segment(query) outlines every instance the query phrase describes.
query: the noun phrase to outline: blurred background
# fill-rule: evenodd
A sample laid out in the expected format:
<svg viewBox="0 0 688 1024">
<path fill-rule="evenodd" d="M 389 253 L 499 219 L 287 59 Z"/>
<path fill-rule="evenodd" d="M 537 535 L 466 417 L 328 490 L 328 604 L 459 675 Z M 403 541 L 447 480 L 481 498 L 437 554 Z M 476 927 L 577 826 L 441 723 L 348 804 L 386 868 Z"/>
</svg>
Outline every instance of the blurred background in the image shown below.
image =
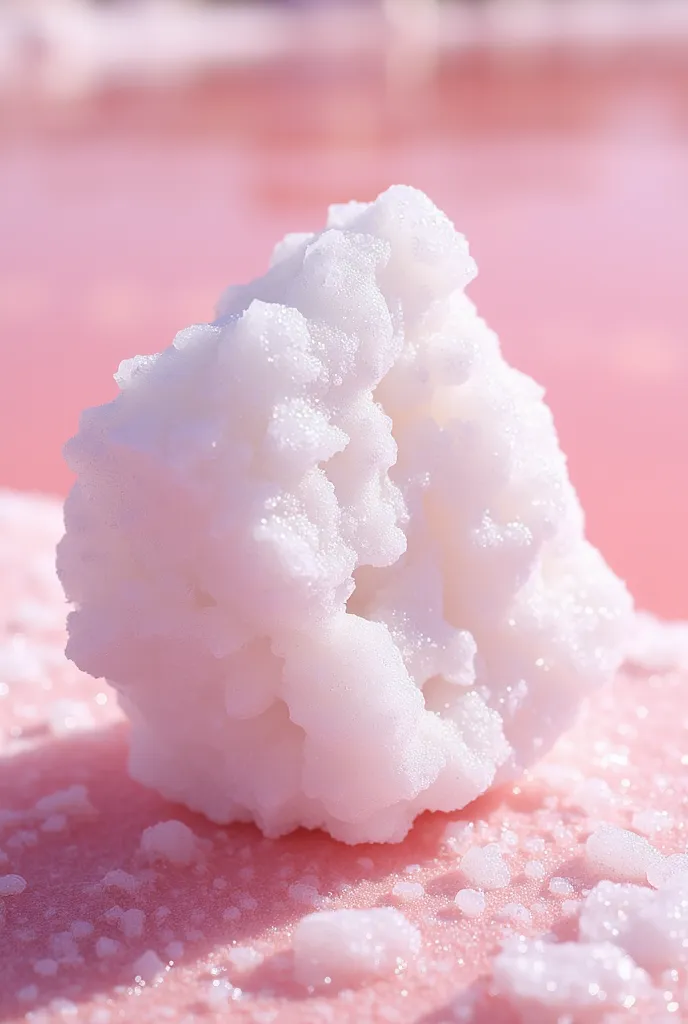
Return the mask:
<svg viewBox="0 0 688 1024">
<path fill-rule="evenodd" d="M 665 615 L 688 617 L 688 185 L 688 0 L 308 0 L 209 2 L 186 0 L 0 0 L 0 486 L 65 494 L 70 482 L 60 445 L 75 430 L 79 410 L 114 396 L 113 374 L 121 357 L 162 349 L 187 322 L 212 319 L 214 301 L 225 285 L 262 272 L 273 244 L 286 231 L 318 228 L 330 202 L 371 198 L 394 181 L 426 190 L 468 236 L 481 273 L 470 292 L 501 337 L 507 358 L 544 383 L 588 518 L 590 534 L 645 607 Z"/>
</svg>

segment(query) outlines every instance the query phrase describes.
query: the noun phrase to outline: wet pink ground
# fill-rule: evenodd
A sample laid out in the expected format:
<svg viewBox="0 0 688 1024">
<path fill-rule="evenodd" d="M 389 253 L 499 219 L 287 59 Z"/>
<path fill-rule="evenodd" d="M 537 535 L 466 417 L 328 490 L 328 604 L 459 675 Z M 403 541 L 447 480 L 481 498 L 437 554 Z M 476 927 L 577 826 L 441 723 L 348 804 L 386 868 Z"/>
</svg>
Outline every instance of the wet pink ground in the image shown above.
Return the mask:
<svg viewBox="0 0 688 1024">
<path fill-rule="evenodd" d="M 0 484 L 63 493 L 69 484 L 59 447 L 75 426 L 78 409 L 112 395 L 111 374 L 121 356 L 160 348 L 188 320 L 207 319 L 223 284 L 259 272 L 276 237 L 288 230 L 318 226 L 329 200 L 370 197 L 395 179 L 419 185 L 447 210 L 470 237 L 482 274 L 472 293 L 502 335 L 507 356 L 546 384 L 594 538 L 645 606 L 665 615 L 688 616 L 688 546 L 679 542 L 688 513 L 685 465 L 688 432 L 685 268 L 688 262 L 688 66 L 671 55 L 649 54 L 604 61 L 467 57 L 405 95 L 373 69 L 294 67 L 176 92 L 113 95 L 54 108 L 35 103 L 7 108 L 0 155 L 0 325 L 4 387 L 0 404 Z M 23 894 L 2 900 L 6 921 L 0 932 L 0 1016 L 6 1020 L 74 1019 L 85 1022 L 253 1020 L 258 1024 L 318 1024 L 329 1021 L 440 1024 L 462 1018 L 452 1002 L 484 976 L 505 928 L 498 907 L 518 901 L 532 912 L 531 934 L 576 932 L 574 905 L 588 885 L 579 847 L 598 819 L 629 824 L 637 810 L 666 809 L 673 824 L 652 840 L 666 853 L 686 850 L 686 684 L 678 672 L 624 675 L 531 778 L 468 809 L 473 832 L 447 843 L 447 816 L 424 817 L 401 847 L 348 849 L 319 835 L 302 834 L 267 843 L 249 826 L 220 830 L 132 784 L 125 771 L 126 733 L 102 685 L 80 676 L 61 658 L 63 608 L 48 565 L 60 523 L 54 508 L 32 514 L 27 506 L 4 513 L 0 525 L 0 720 L 4 757 L 0 762 L 0 806 L 20 813 L 2 818 L 0 874 L 17 872 L 29 883 Z M 305 879 L 334 907 L 390 903 L 392 885 L 407 876 L 424 884 L 426 897 L 402 909 L 423 931 L 423 958 L 398 977 L 343 995 L 308 999 L 292 984 L 288 932 L 309 907 L 291 901 L 288 886 Z M 452 901 L 462 882 L 457 862 L 470 839 L 501 842 L 512 865 L 513 886 L 493 894 L 483 920 L 463 920 Z M 143 828 L 175 816 L 210 843 L 197 869 L 145 868 L 137 851 Z M 46 826 L 37 799 L 78 782 L 86 785 L 95 814 Z M 136 988 L 131 965 L 147 949 L 175 962 L 160 985 Z M 575 805 L 582 776 L 605 778 L 613 798 L 598 809 Z M 214 1016 L 206 1001 L 213 979 L 229 977 L 243 994 Z M 231 945 L 255 947 L 264 963 L 244 974 L 228 966 Z M 115 908 L 139 907 L 147 914 L 142 936 L 125 937 Z M 105 873 L 118 867 L 142 879 L 135 893 L 102 886 Z M 511 1021 L 512 1010 L 478 995 L 478 1021 Z M 84 701 L 93 723 L 88 732 L 72 729 L 65 699 Z M 63 934 L 76 920 L 94 927 L 70 952 Z M 542 884 L 525 879 L 522 865 L 533 858 L 546 865 Z M 573 895 L 553 896 L 547 889 L 552 875 L 569 879 Z M 111 957 L 96 956 L 96 940 L 106 936 L 121 943 Z M 56 974 L 35 973 L 40 961 L 58 962 Z"/>
</svg>

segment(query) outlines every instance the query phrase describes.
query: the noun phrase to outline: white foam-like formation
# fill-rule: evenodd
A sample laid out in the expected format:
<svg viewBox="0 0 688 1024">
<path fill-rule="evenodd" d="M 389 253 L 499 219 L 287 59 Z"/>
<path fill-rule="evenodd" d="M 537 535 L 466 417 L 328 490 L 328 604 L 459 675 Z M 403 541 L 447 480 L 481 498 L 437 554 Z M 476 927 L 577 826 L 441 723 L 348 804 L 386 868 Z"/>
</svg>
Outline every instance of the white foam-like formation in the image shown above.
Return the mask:
<svg viewBox="0 0 688 1024">
<path fill-rule="evenodd" d="M 571 722 L 581 700 L 614 673 L 623 655 L 631 599 L 584 536 L 583 518 L 540 386 L 505 363 L 497 340 L 463 292 L 476 272 L 464 238 L 422 193 L 397 185 L 371 203 L 332 207 L 324 232 L 287 237 L 277 248 L 266 276 L 223 294 L 216 323 L 191 326 L 162 354 L 129 359 L 116 374 L 121 392 L 114 402 L 86 413 L 65 454 L 79 480 L 67 501 L 57 567 L 73 610 L 68 654 L 80 667 L 113 683 L 133 724 L 130 766 L 134 777 L 220 822 L 252 819 L 271 837 L 302 826 L 323 828 L 346 842 L 401 840 L 422 810 L 456 810 L 542 754 Z"/>
<path fill-rule="evenodd" d="M 318 912 L 304 917 L 294 930 L 293 941 L 295 978 L 306 987 L 327 987 L 334 991 L 359 985 L 377 978 L 393 975 L 416 957 L 420 949 L 421 940 L 419 931 L 397 909 L 385 907 L 368 910 L 342 910 Z"/>
<path fill-rule="evenodd" d="M 475 846 L 470 848 L 460 861 L 460 870 L 470 883 L 480 889 L 492 890 L 506 887 L 511 879 L 510 869 L 503 857 L 503 853 L 498 844 L 489 844 L 483 847 Z"/>
<path fill-rule="evenodd" d="M 586 943 L 567 942 L 558 944 L 518 937 L 507 941 L 494 962 L 495 989 L 518 1009 L 522 1020 L 528 1024 L 572 1020 L 580 1024 L 599 1020 L 611 1011 L 630 1008 L 640 999 L 647 997 L 652 989 L 647 973 L 636 965 L 628 955 L 610 942 Z"/>
</svg>

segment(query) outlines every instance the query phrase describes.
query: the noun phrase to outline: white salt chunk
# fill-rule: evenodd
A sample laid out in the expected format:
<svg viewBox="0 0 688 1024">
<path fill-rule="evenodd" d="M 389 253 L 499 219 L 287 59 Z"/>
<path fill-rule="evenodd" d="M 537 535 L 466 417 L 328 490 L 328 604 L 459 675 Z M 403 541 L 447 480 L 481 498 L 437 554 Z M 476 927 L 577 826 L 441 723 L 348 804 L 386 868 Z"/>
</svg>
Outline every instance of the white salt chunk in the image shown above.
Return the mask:
<svg viewBox="0 0 688 1024">
<path fill-rule="evenodd" d="M 148 949 L 140 956 L 135 960 L 132 966 L 133 974 L 136 979 L 140 979 L 146 984 L 151 984 L 163 977 L 165 973 L 166 966 L 154 950 Z"/>
<path fill-rule="evenodd" d="M 183 943 L 177 940 L 172 940 L 165 948 L 165 955 L 172 961 L 178 961 L 184 954 L 185 947 Z"/>
<path fill-rule="evenodd" d="M 532 924 L 532 914 L 526 907 L 518 903 L 508 903 L 503 906 L 499 913 L 500 917 L 513 923 L 514 925 L 527 927 Z"/>
<path fill-rule="evenodd" d="M 70 928 L 71 932 L 77 940 L 87 938 L 93 933 L 94 929 L 92 923 L 84 920 L 76 920 L 71 923 Z"/>
<path fill-rule="evenodd" d="M 469 882 L 477 888 L 490 890 L 502 888 L 508 885 L 511 879 L 510 869 L 503 857 L 500 847 L 496 844 L 489 844 L 483 847 L 475 846 L 470 848 L 460 861 L 460 869 Z"/>
<path fill-rule="evenodd" d="M 580 703 L 614 674 L 624 654 L 632 603 L 624 588 L 585 539 L 583 517 L 541 388 L 505 362 L 496 338 L 464 293 L 476 270 L 464 238 L 424 194 L 406 186 L 393 186 L 372 203 L 332 206 L 325 230 L 280 244 L 264 277 L 224 292 L 215 322 L 183 329 L 165 352 L 124 361 L 116 374 L 120 392 L 115 401 L 85 413 L 65 455 L 78 480 L 65 505 L 66 534 L 58 550 L 58 571 L 70 603 L 68 655 L 85 671 L 112 682 L 132 720 L 130 769 L 134 777 L 222 823 L 251 818 L 270 836 L 317 825 L 347 843 L 400 841 L 423 810 L 459 810 L 491 787 L 502 765 L 515 773 L 541 756 L 573 721 Z"/>
<path fill-rule="evenodd" d="M 457 893 L 454 899 L 456 905 L 467 917 L 480 917 L 484 913 L 486 905 L 485 897 L 483 893 L 471 888 L 463 888 Z"/>
<path fill-rule="evenodd" d="M 392 888 L 392 894 L 399 900 L 403 902 L 413 902 L 423 897 L 425 893 L 424 886 L 420 883 L 397 881 Z"/>
<path fill-rule="evenodd" d="M 145 829 L 141 836 L 140 848 L 145 857 L 151 862 L 160 861 L 166 861 L 176 866 L 188 866 L 199 858 L 200 853 L 198 840 L 194 832 L 182 822 L 175 819 L 158 823 Z"/>
<path fill-rule="evenodd" d="M 367 910 L 340 910 L 319 912 L 307 916 L 300 921 L 293 934 L 294 967 L 296 980 L 306 987 L 329 987 L 334 991 L 359 985 L 379 977 L 389 977 L 419 954 L 421 942 L 420 933 L 397 909 L 384 907 Z"/>
<path fill-rule="evenodd" d="M 536 860 L 528 860 L 524 866 L 524 873 L 529 879 L 538 880 L 544 878 L 546 871 L 544 864 L 540 861 Z"/>
<path fill-rule="evenodd" d="M 316 908 L 320 903 L 322 899 L 317 889 L 311 885 L 300 883 L 294 883 L 288 887 L 288 897 L 295 903 Z"/>
<path fill-rule="evenodd" d="M 0 877 L 0 897 L 8 897 L 20 895 L 24 892 L 27 886 L 27 882 L 21 875 L 13 874 L 8 874 Z"/>
<path fill-rule="evenodd" d="M 75 784 L 67 788 L 54 792 L 39 799 L 34 807 L 38 814 L 48 817 L 59 813 L 75 819 L 90 819 L 98 814 L 90 800 L 87 788 L 81 784 Z"/>
<path fill-rule="evenodd" d="M 588 838 L 585 845 L 585 859 L 590 870 L 608 880 L 633 882 L 638 881 L 645 881 L 648 867 L 660 857 L 659 852 L 644 838 L 631 831 L 603 823 Z"/>
<path fill-rule="evenodd" d="M 518 937 L 506 942 L 502 951 L 495 959 L 493 966 L 495 990 L 517 1008 L 523 1022 L 569 1020 L 573 1021 L 596 1020 L 616 1009 L 628 1009 L 651 991 L 651 984 L 646 973 L 634 964 L 630 957 L 611 943 L 550 943 Z"/>
</svg>

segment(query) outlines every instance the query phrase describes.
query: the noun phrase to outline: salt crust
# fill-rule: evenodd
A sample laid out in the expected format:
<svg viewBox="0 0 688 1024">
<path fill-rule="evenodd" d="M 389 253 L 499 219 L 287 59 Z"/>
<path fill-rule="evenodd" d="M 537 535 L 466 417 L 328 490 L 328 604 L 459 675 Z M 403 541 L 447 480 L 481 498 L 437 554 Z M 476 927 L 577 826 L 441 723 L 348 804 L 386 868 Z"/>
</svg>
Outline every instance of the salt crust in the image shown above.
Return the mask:
<svg viewBox="0 0 688 1024">
<path fill-rule="evenodd" d="M 254 820 L 268 836 L 319 826 L 345 842 L 400 841 L 422 810 L 456 810 L 542 754 L 571 722 L 581 699 L 610 677 L 619 665 L 631 604 L 625 589 L 583 537 L 583 518 L 540 386 L 505 363 L 498 342 L 463 292 L 476 271 L 465 240 L 421 192 L 396 185 L 372 203 L 334 206 L 321 234 L 289 236 L 277 246 L 267 275 L 223 294 L 215 323 L 188 327 L 165 352 L 122 362 L 117 400 L 85 413 L 65 455 L 78 480 L 65 506 L 66 535 L 58 552 L 58 571 L 73 609 L 68 654 L 82 669 L 112 682 L 132 723 L 130 770 L 136 779 L 220 822 Z"/>
<path fill-rule="evenodd" d="M 395 908 L 375 908 L 370 910 L 342 910 L 318 912 L 304 917 L 297 926 L 293 934 L 294 969 L 296 979 L 306 987 L 329 987 L 334 991 L 359 985 L 375 978 L 393 974 L 419 953 L 421 943 L 420 932 Z"/>
</svg>

